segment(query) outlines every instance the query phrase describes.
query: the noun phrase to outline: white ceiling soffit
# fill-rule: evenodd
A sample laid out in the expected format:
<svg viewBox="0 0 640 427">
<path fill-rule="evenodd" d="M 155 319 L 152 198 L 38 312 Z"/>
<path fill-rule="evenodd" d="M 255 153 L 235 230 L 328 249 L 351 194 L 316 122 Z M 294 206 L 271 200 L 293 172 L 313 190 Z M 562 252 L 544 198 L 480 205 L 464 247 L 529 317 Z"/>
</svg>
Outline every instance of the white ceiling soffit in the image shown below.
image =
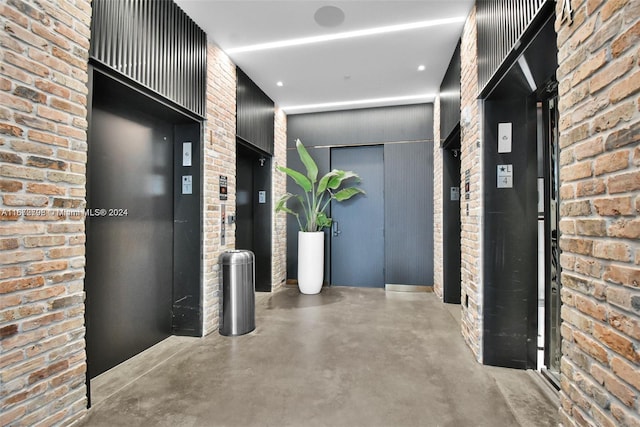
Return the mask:
<svg viewBox="0 0 640 427">
<path fill-rule="evenodd" d="M 219 45 L 244 72 L 270 97 L 289 114 L 427 102 L 433 102 L 474 0 L 361 1 L 357 0 L 326 2 L 322 1 L 220 0 L 174 0 L 206 32 L 209 39 Z M 290 46 L 248 51 L 241 48 L 283 41 Z M 287 42 L 298 39 L 310 43 L 296 44 Z M 334 39 L 317 42 L 318 37 Z M 375 34 L 379 28 L 387 32 Z"/>
</svg>

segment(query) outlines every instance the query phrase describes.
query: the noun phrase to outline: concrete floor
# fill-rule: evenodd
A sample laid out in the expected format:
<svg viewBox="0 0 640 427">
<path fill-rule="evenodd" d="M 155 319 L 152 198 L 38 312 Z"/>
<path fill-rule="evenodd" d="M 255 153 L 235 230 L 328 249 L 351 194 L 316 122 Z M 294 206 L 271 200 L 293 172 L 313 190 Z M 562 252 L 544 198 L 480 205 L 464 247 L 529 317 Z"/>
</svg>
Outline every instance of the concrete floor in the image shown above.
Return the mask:
<svg viewBox="0 0 640 427">
<path fill-rule="evenodd" d="M 256 331 L 240 337 L 223 337 L 215 333 L 203 339 L 173 337 L 93 380 L 91 384 L 94 405 L 81 425 L 88 426 L 514 426 L 556 426 L 557 400 L 531 372 L 481 366 L 474 359 L 459 333 L 459 306 L 443 305 L 433 293 L 397 293 L 376 289 L 332 287 L 315 296 L 300 295 L 296 288 L 286 288 L 271 294 L 258 294 L 256 309 Z"/>
</svg>

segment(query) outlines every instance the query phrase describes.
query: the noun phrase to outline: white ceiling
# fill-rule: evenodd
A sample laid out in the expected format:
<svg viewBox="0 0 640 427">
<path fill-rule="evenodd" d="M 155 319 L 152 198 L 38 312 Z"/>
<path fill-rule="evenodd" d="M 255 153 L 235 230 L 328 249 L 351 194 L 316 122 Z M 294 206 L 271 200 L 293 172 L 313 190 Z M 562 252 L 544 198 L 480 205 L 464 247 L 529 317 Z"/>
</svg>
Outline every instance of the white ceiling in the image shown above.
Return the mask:
<svg viewBox="0 0 640 427">
<path fill-rule="evenodd" d="M 228 53 L 231 58 L 263 91 L 289 114 L 366 107 L 430 102 L 436 94 L 463 28 L 463 20 L 470 10 L 474 0 L 390 0 L 368 1 L 361 0 L 319 1 L 294 0 L 288 1 L 256 0 L 174 0 L 207 34 L 209 39 L 225 50 L 263 43 L 447 18 L 461 18 L 458 22 L 410 30 L 282 48 L 242 53 Z M 327 27 L 319 25 L 314 19 L 315 11 L 324 6 L 336 6 L 344 12 L 344 20 L 339 26 Z M 385 100 L 335 107 L 286 108 L 295 106 L 408 96 L 425 95 L 419 98 L 395 101 Z M 423 71 L 418 71 L 419 64 L 427 68 Z M 281 88 L 275 84 L 279 81 L 284 82 Z"/>
</svg>

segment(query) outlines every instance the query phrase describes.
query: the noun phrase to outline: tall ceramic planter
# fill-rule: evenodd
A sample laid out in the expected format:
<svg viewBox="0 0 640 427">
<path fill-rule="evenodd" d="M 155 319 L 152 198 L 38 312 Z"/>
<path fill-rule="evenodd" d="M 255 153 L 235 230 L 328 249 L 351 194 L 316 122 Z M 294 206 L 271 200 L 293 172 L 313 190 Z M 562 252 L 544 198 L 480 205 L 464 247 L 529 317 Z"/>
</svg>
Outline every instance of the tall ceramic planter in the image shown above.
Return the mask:
<svg viewBox="0 0 640 427">
<path fill-rule="evenodd" d="M 318 294 L 321 290 L 323 282 L 324 264 L 324 232 L 306 232 L 298 231 L 298 285 L 301 293 L 306 294 Z"/>
</svg>

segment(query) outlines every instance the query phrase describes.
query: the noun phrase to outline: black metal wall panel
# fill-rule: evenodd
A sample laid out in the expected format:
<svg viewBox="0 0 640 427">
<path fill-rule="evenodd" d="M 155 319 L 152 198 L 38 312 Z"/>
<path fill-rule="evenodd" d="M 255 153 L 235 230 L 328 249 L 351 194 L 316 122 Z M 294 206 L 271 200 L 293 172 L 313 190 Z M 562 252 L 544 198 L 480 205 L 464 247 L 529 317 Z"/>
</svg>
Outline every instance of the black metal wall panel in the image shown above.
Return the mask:
<svg viewBox="0 0 640 427">
<path fill-rule="evenodd" d="M 461 181 L 460 171 L 461 167 L 460 153 L 444 149 L 442 153 L 442 170 L 443 198 L 442 202 L 443 216 L 443 299 L 445 303 L 461 304 L 461 218 L 459 192 Z M 452 141 L 450 145 L 459 145 L 460 131 L 455 131 L 451 139 L 458 139 L 457 144 Z M 457 196 L 451 192 L 454 188 L 458 189 Z"/>
<path fill-rule="evenodd" d="M 237 68 L 237 134 L 235 134 L 245 142 L 257 148 L 266 153 L 273 154 L 274 146 L 274 131 L 275 103 L 239 68 Z"/>
<path fill-rule="evenodd" d="M 518 48 L 521 39 L 531 24 L 537 17 L 545 6 L 552 8 L 556 5 L 553 0 L 477 0 L 478 49 L 479 81 L 480 88 L 485 87 L 510 53 Z"/>
<path fill-rule="evenodd" d="M 440 87 L 440 133 L 441 143 L 445 143 L 452 135 L 460 121 L 461 113 L 461 66 L 460 41 L 455 50 Z"/>
<path fill-rule="evenodd" d="M 485 118 L 483 151 L 485 198 L 484 207 L 483 270 L 484 292 L 483 300 L 484 332 L 484 363 L 490 365 L 526 369 L 536 367 L 537 303 L 537 195 L 536 189 L 537 171 L 537 157 L 535 139 L 536 116 L 535 103 L 527 95 L 514 93 L 511 99 L 487 99 L 484 105 Z M 513 123 L 513 141 L 518 141 L 511 153 L 498 153 L 498 123 Z M 512 188 L 498 188 L 498 169 L 511 166 L 513 173 Z"/>
<path fill-rule="evenodd" d="M 172 323 L 172 333 L 177 335 L 202 336 L 201 279 L 201 248 L 200 244 L 201 236 L 201 206 L 200 201 L 202 197 L 201 186 L 201 148 L 199 142 L 201 138 L 201 123 L 194 122 L 187 124 L 175 124 L 174 129 L 174 204 L 173 208 L 174 222 L 173 248 L 174 252 L 173 276 Z M 182 166 L 183 144 L 186 142 L 191 142 L 192 152 L 192 166 Z M 182 178 L 185 174 L 193 178 L 192 194 L 181 194 Z"/>
<path fill-rule="evenodd" d="M 377 144 L 390 142 L 431 140 L 433 136 L 433 104 L 417 104 L 411 105 L 314 113 L 294 115 L 289 115 L 287 121 L 288 148 L 295 148 L 295 140 L 299 138 L 307 146 L 319 146 Z"/>
<path fill-rule="evenodd" d="M 92 0 L 93 14 L 91 36 L 90 58 L 111 68 L 201 117 L 205 117 L 206 91 L 206 64 L 207 44 L 206 35 L 172 0 Z"/>
<path fill-rule="evenodd" d="M 421 142 L 406 144 L 384 144 L 384 187 L 385 201 L 384 205 L 385 229 L 385 283 L 390 284 L 419 285 L 429 286 L 433 284 L 433 147 L 431 142 Z"/>
</svg>

